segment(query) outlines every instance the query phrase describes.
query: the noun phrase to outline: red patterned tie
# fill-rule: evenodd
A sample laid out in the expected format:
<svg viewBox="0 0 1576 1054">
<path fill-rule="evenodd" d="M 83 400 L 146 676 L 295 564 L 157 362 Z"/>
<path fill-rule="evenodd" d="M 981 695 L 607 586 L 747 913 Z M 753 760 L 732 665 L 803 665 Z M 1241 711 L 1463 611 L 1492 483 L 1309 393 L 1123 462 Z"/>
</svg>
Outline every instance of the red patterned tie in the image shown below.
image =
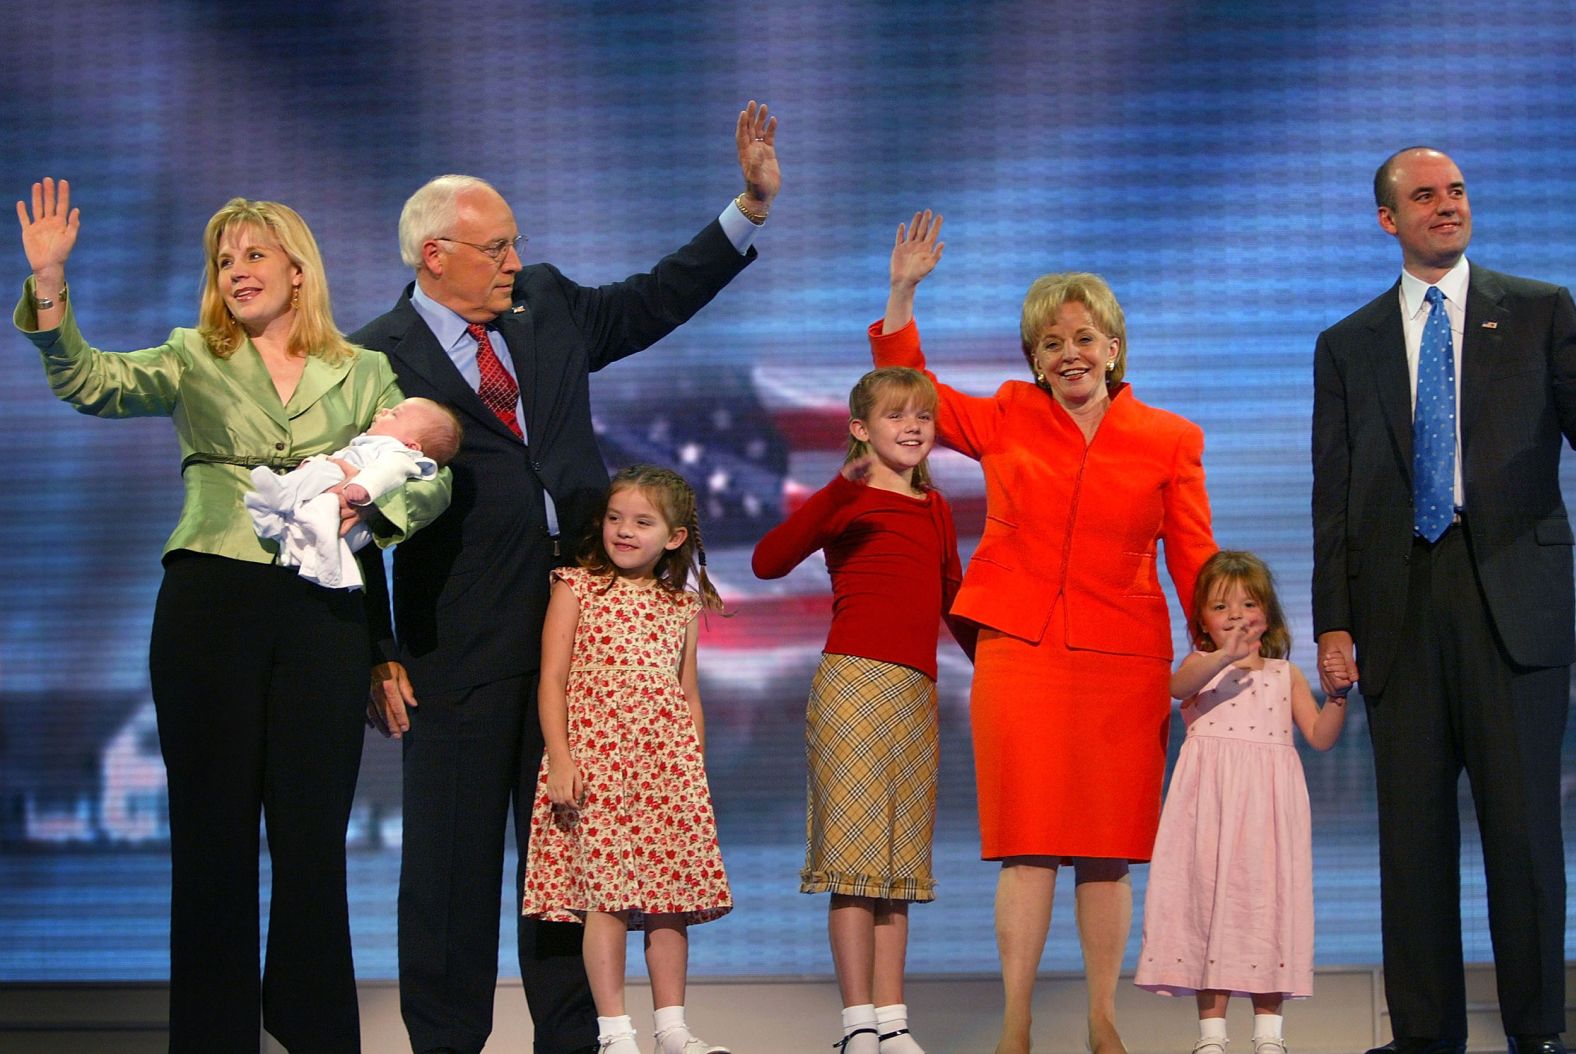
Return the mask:
<svg viewBox="0 0 1576 1054">
<path fill-rule="evenodd" d="M 524 438 L 515 410 L 518 396 L 518 385 L 503 365 L 492 346 L 485 325 L 473 323 L 467 326 L 467 330 L 477 343 L 477 362 L 480 374 L 480 385 L 478 393 L 482 401 L 517 438 Z"/>
</svg>

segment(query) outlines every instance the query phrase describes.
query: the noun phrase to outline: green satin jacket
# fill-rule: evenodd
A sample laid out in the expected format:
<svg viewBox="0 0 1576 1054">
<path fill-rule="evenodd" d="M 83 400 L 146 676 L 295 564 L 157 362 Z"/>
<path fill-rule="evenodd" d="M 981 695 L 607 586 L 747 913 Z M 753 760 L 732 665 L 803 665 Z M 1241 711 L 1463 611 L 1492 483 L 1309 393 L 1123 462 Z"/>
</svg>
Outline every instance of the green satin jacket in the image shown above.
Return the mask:
<svg viewBox="0 0 1576 1054">
<path fill-rule="evenodd" d="M 39 349 L 53 393 L 82 413 L 107 418 L 168 415 L 174 422 L 182 455 L 184 500 L 181 516 L 163 551 L 182 549 L 268 564 L 277 559 L 277 544 L 259 539 L 241 498 L 251 487 L 248 466 L 204 460 L 213 457 L 283 465 L 339 449 L 371 424 L 376 411 L 403 399 L 385 355 L 364 349 L 335 365 L 311 355 L 290 401 L 282 404 L 259 354 L 248 340 L 225 360 L 212 354 L 195 329 L 178 328 L 158 347 L 124 353 L 105 353 L 89 346 L 80 334 L 70 304 L 59 328 L 39 332 L 30 279 L 12 318 L 17 328 Z M 450 503 L 451 476 L 446 468 L 433 481 L 409 481 L 376 501 L 380 514 L 367 521 L 379 546 L 396 544 L 437 517 Z"/>
</svg>

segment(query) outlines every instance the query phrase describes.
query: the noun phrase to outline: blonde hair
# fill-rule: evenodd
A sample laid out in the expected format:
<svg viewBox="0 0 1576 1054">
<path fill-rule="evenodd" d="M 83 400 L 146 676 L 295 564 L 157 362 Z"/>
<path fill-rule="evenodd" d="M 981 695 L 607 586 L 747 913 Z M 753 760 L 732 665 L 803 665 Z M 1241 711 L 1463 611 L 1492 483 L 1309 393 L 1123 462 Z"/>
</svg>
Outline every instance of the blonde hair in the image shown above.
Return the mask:
<svg viewBox="0 0 1576 1054">
<path fill-rule="evenodd" d="M 1276 593 L 1273 574 L 1265 563 L 1251 552 L 1222 550 L 1213 555 L 1201 568 L 1195 584 L 1189 629 L 1194 647 L 1206 653 L 1217 649 L 1204 626 L 1203 612 L 1213 598 L 1235 584 L 1259 605 L 1265 616 L 1267 627 L 1259 643 L 1259 655 L 1271 658 L 1286 658 L 1291 651 L 1291 637 Z"/>
<path fill-rule="evenodd" d="M 1034 368 L 1033 357 L 1035 346 L 1044 330 L 1055 321 L 1063 306 L 1070 302 L 1082 304 L 1089 312 L 1097 328 L 1106 335 L 1117 339 L 1118 347 L 1113 368 L 1105 374 L 1108 387 L 1117 385 L 1125 375 L 1127 344 L 1124 314 L 1114 294 L 1103 278 L 1093 273 L 1073 272 L 1043 275 L 1032 283 L 1025 296 L 1021 319 L 1021 339 L 1024 354 L 1032 372 Z"/>
<path fill-rule="evenodd" d="M 930 378 L 914 368 L 894 366 L 875 369 L 863 375 L 851 390 L 848 399 L 850 421 L 868 422 L 872 416 L 887 407 L 915 405 L 934 414 L 939 404 L 938 394 Z M 871 454 L 870 443 L 857 438 L 850 431 L 844 465 Z M 911 476 L 911 484 L 917 489 L 929 490 L 934 486 L 928 473 L 928 456 L 916 465 Z"/>
<path fill-rule="evenodd" d="M 724 602 L 707 575 L 705 552 L 698 521 L 696 495 L 688 482 L 675 471 L 652 465 L 633 465 L 618 472 L 611 480 L 598 512 L 578 554 L 578 565 L 598 575 L 616 576 L 616 568 L 604 545 L 602 531 L 609 499 L 620 490 L 636 487 L 658 508 L 670 530 L 685 527 L 688 536 L 676 549 L 663 551 L 654 571 L 658 585 L 672 595 L 685 591 L 691 574 L 697 578 L 697 591 L 705 610 L 722 612 Z"/>
<path fill-rule="evenodd" d="M 280 203 L 232 198 L 209 220 L 202 239 L 206 263 L 200 305 L 198 331 L 214 356 L 227 359 L 246 339 L 245 332 L 229 311 L 219 287 L 218 250 L 228 230 L 248 227 L 276 242 L 302 276 L 295 296 L 294 315 L 286 346 L 290 353 L 315 355 L 332 364 L 355 356 L 356 348 L 344 339 L 333 319 L 328 287 L 319 249 L 305 221 L 292 209 Z"/>
</svg>

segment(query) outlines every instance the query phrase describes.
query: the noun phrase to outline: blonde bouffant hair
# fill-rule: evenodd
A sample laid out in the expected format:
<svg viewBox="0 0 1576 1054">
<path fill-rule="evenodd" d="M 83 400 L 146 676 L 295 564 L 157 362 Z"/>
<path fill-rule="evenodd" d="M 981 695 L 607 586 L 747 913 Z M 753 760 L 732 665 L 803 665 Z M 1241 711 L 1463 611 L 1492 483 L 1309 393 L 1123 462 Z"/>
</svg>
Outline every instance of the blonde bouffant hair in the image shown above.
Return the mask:
<svg viewBox="0 0 1576 1054">
<path fill-rule="evenodd" d="M 1124 314 L 1116 297 L 1104 279 L 1093 273 L 1072 272 L 1043 275 L 1032 283 L 1025 296 L 1021 320 L 1021 339 L 1024 354 L 1032 373 L 1034 349 L 1044 330 L 1055 321 L 1063 306 L 1071 302 L 1083 304 L 1099 331 L 1119 341 L 1113 368 L 1106 373 L 1107 387 L 1113 387 L 1124 379 L 1127 356 L 1127 343 Z"/>
</svg>

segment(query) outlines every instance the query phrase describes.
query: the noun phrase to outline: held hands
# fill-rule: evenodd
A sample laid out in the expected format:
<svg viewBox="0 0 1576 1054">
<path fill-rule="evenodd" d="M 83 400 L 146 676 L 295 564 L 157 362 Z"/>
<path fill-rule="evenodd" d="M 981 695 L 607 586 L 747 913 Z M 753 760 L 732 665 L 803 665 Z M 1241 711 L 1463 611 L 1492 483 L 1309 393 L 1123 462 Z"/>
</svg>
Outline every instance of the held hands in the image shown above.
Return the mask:
<svg viewBox="0 0 1576 1054">
<path fill-rule="evenodd" d="M 899 224 L 890 262 L 891 285 L 895 289 L 912 289 L 932 271 L 942 256 L 945 244 L 937 240 L 944 218 L 925 210 L 916 214 L 908 225 Z"/>
<path fill-rule="evenodd" d="M 763 216 L 769 212 L 770 204 L 781 188 L 781 176 L 775 150 L 775 133 L 778 119 L 768 116 L 768 107 L 750 99 L 745 110 L 739 113 L 736 125 L 736 141 L 739 163 L 745 183 L 745 202 L 750 212 Z"/>
<path fill-rule="evenodd" d="M 31 213 L 23 200 L 16 203 L 24 251 L 37 281 L 60 279 L 78 234 L 80 209 L 70 208 L 70 189 L 68 181 L 62 179 L 58 184 L 51 178 L 45 177 L 42 182 L 32 184 Z M 50 287 L 38 290 L 39 295 L 48 295 L 58 291 Z"/>
<path fill-rule="evenodd" d="M 551 803 L 555 806 L 569 808 L 578 808 L 583 801 L 585 788 L 584 781 L 572 759 L 565 759 L 561 762 L 549 756 L 547 760 L 548 772 L 546 787 Z"/>
<path fill-rule="evenodd" d="M 371 672 L 370 696 L 367 711 L 367 723 L 387 738 L 400 739 L 410 726 L 407 709 L 419 706 L 404 666 L 396 661 L 373 665 Z"/>
<path fill-rule="evenodd" d="M 1318 667 L 1321 686 L 1328 696 L 1344 698 L 1351 688 L 1360 678 L 1354 655 L 1354 643 L 1349 631 L 1335 630 L 1322 633 L 1318 639 Z"/>
</svg>

